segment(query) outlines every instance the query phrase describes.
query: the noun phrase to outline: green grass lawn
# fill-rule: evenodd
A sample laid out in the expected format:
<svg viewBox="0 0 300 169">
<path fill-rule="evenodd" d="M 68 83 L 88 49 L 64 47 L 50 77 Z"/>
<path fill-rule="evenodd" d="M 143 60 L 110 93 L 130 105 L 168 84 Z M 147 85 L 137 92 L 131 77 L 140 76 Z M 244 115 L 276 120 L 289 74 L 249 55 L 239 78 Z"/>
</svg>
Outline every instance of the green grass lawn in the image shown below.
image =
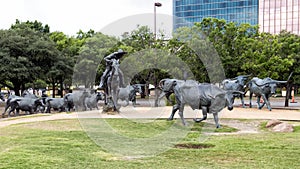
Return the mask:
<svg viewBox="0 0 300 169">
<path fill-rule="evenodd" d="M 207 123 L 194 124 L 189 130 L 186 136 L 173 145 L 174 146 L 156 155 L 142 158 L 130 158 L 114 154 L 109 151 L 102 148 L 100 144 L 93 141 L 88 133 L 83 130 L 81 126 L 83 123 L 77 120 L 58 120 L 56 121 L 38 122 L 14 125 L 7 127 L 1 128 L 0 137 L 0 168 L 16 168 L 20 169 L 27 168 L 61 168 L 65 169 L 72 168 L 103 168 L 107 169 L 126 168 L 151 168 L 155 169 L 160 168 L 184 168 L 188 169 L 195 168 L 255 168 L 259 169 L 264 168 L 300 168 L 300 135 L 299 126 L 294 133 L 275 133 L 265 130 L 257 134 L 221 135 L 208 136 L 204 142 L 198 140 L 203 134 L 203 127 Z M 130 138 L 149 138 L 157 135 L 176 123 L 162 119 L 153 121 L 149 123 L 142 123 L 124 119 L 107 119 L 105 122 L 121 135 Z M 237 130 L 223 125 L 223 130 L 212 130 L 212 132 L 234 132 Z M 185 148 L 175 145 L 189 145 Z M 117 140 L 121 145 L 122 140 Z M 107 136 L 103 131 L 103 137 Z M 172 133 L 175 135 L 179 133 Z"/>
</svg>

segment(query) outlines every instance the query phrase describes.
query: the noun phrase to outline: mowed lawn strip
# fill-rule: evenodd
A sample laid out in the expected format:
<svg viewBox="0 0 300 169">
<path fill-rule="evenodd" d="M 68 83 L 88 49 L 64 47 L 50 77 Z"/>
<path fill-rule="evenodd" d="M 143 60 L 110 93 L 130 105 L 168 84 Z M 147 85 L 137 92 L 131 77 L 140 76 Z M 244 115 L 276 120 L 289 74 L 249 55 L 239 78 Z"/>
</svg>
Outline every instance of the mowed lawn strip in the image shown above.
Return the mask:
<svg viewBox="0 0 300 169">
<path fill-rule="evenodd" d="M 198 168 L 300 168 L 300 134 L 299 127 L 296 127 L 296 131 L 292 133 L 274 133 L 267 130 L 254 134 L 220 135 L 209 136 L 205 142 L 197 142 L 198 138 L 202 136 L 201 127 L 206 123 L 195 124 L 191 131 L 177 144 L 209 145 L 201 149 L 173 147 L 166 151 L 152 157 L 138 158 L 128 158 L 116 155 L 106 151 L 92 141 L 89 137 L 82 129 L 79 120 L 57 120 L 55 121 L 50 121 L 19 124 L 1 128 L 0 137 L 0 168 L 104 168 L 108 169 L 125 168 Z M 123 134 L 132 137 L 150 137 L 163 131 L 174 123 L 163 119 L 159 119 L 149 123 L 140 123 L 125 119 L 109 119 L 107 122 L 114 128 Z M 236 131 L 225 126 L 231 132 Z"/>
</svg>

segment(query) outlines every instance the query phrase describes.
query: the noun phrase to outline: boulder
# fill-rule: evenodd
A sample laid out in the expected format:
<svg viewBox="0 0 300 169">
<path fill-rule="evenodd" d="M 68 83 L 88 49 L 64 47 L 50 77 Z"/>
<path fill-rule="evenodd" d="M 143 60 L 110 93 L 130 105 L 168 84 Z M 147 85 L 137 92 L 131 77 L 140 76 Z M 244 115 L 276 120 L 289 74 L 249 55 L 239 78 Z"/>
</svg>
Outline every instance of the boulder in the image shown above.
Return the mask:
<svg viewBox="0 0 300 169">
<path fill-rule="evenodd" d="M 281 123 L 282 123 L 282 122 L 276 119 L 271 119 L 273 120 L 268 121 L 266 125 L 266 128 L 274 127 L 275 126 Z"/>
<path fill-rule="evenodd" d="M 293 132 L 294 130 L 293 125 L 289 124 L 285 122 L 281 123 L 275 126 L 275 128 L 274 126 L 272 130 L 275 132 Z"/>
</svg>

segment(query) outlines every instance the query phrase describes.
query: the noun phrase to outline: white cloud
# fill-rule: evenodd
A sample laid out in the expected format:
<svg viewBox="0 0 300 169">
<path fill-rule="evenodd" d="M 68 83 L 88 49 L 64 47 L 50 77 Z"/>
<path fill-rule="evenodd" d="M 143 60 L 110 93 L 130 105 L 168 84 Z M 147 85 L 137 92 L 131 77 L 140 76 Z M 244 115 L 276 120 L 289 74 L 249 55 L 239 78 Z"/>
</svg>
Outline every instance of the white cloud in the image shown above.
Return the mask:
<svg viewBox="0 0 300 169">
<path fill-rule="evenodd" d="M 0 29 L 8 29 L 15 21 L 15 19 L 19 19 L 23 21 L 30 20 L 32 21 L 37 20 L 50 26 L 51 31 L 62 31 L 67 34 L 71 35 L 75 35 L 80 28 L 84 31 L 91 29 L 98 31 L 110 24 L 118 20 L 132 15 L 148 13 L 153 13 L 155 0 L 104 0 L 106 1 L 98 0 L 7 0 L 1 1 L 0 20 Z M 160 0 L 162 7 L 157 8 L 157 13 L 172 15 L 172 0 Z"/>
</svg>

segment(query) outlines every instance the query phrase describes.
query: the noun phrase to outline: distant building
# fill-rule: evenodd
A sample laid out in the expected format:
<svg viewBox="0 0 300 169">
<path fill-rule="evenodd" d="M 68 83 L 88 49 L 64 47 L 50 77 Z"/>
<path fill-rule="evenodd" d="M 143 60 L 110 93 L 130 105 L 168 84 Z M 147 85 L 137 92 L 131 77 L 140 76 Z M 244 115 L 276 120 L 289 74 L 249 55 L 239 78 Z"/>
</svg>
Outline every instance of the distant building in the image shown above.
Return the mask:
<svg viewBox="0 0 300 169">
<path fill-rule="evenodd" d="M 300 35 L 299 21 L 300 17 L 300 0 L 259 0 L 259 19 L 260 31 L 265 32 L 269 32 L 273 34 L 277 34 L 282 30 L 286 30 L 292 32 L 292 33 Z"/>
<path fill-rule="evenodd" d="M 239 23 L 249 23 L 253 25 L 258 24 L 258 0 L 201 0 L 173 0 L 173 14 L 178 19 L 174 19 L 174 29 L 183 26 L 187 25 L 186 21 L 194 23 L 195 22 L 201 22 L 203 18 L 210 17 L 221 19 L 224 19 L 228 21 L 233 21 Z"/>
<path fill-rule="evenodd" d="M 174 30 L 182 26 L 191 26 L 195 22 L 201 22 L 203 18 L 210 17 L 221 19 L 225 19 L 227 21 L 231 21 L 235 22 L 239 24 L 244 23 L 249 23 L 252 25 L 260 24 L 260 31 L 268 32 L 273 33 L 278 33 L 284 29 L 292 32 L 296 34 L 300 33 L 299 25 L 300 11 L 300 0 L 173 0 L 173 13 L 174 17 L 173 22 L 173 28 Z"/>
</svg>

